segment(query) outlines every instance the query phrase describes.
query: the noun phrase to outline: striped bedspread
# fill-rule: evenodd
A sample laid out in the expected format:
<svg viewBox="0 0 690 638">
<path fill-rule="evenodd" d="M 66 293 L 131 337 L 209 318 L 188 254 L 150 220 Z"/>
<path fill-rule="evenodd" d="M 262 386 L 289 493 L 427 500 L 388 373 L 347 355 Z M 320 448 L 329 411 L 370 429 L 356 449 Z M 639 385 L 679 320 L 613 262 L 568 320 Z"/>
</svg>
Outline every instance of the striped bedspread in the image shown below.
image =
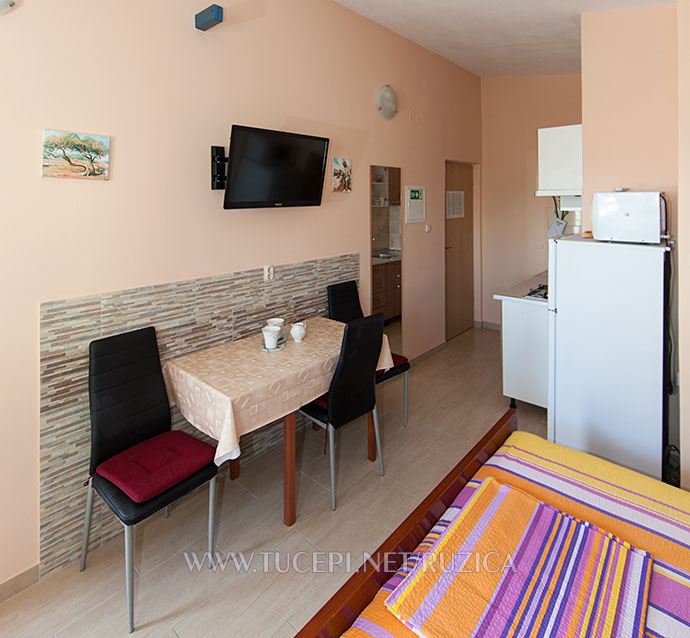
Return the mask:
<svg viewBox="0 0 690 638">
<path fill-rule="evenodd" d="M 570 637 L 591 636 L 636 638 L 642 636 L 646 611 L 651 562 L 650 556 L 585 522 L 580 521 L 516 489 L 500 484 L 490 477 L 482 482 L 462 512 L 389 596 L 385 604 L 404 624 L 425 638 L 454 638 L 458 636 L 481 636 L 487 638 L 545 636 Z"/>
<path fill-rule="evenodd" d="M 598 458 L 553 444 L 528 433 L 514 433 L 462 491 L 416 552 L 410 556 L 399 572 L 386 583 L 344 636 L 348 638 L 416 638 L 417 634 L 406 627 L 385 608 L 385 600 L 460 512 L 482 480 L 492 475 L 500 483 L 516 487 L 542 501 L 581 520 L 590 522 L 653 556 L 645 632 L 645 638 L 687 638 L 690 634 L 690 493 L 680 490 Z"/>
</svg>

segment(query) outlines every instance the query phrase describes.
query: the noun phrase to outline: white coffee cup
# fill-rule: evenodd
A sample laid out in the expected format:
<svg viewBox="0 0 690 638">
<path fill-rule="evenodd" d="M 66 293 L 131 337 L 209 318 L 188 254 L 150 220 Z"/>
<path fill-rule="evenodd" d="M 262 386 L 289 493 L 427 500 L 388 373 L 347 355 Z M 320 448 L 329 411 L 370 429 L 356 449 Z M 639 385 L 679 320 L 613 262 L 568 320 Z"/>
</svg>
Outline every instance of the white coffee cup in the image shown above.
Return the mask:
<svg viewBox="0 0 690 638">
<path fill-rule="evenodd" d="M 306 333 L 306 323 L 302 322 L 293 323 L 291 328 L 290 333 L 294 341 L 298 343 L 302 341 Z"/>
<path fill-rule="evenodd" d="M 285 320 L 282 318 L 271 318 L 267 320 L 267 326 L 276 326 L 280 328 L 283 326 Z"/>
<path fill-rule="evenodd" d="M 278 340 L 280 335 L 281 329 L 279 326 L 267 326 L 262 329 L 263 335 L 265 348 L 268 350 L 276 349 L 278 344 Z"/>
</svg>

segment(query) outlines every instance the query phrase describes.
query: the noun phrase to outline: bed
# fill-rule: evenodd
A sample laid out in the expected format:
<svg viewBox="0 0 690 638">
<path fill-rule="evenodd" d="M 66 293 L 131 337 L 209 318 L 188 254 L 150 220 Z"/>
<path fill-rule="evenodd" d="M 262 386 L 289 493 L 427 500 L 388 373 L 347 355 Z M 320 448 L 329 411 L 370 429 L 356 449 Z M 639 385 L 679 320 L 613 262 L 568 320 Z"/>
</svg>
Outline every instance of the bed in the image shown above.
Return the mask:
<svg viewBox="0 0 690 638">
<path fill-rule="evenodd" d="M 648 638 L 690 636 L 690 493 L 668 485 L 592 456 L 561 447 L 524 432 L 517 432 L 517 413 L 510 409 L 372 555 L 372 559 L 356 572 L 298 634 L 297 638 L 333 638 L 344 635 L 348 638 L 408 638 L 416 636 L 385 607 L 385 601 L 414 565 L 412 558 L 423 557 L 443 528 L 468 503 L 475 501 L 478 488 L 491 481 L 513 488 L 573 517 L 604 530 L 651 557 L 645 595 L 645 616 L 641 618 L 641 634 Z"/>
</svg>

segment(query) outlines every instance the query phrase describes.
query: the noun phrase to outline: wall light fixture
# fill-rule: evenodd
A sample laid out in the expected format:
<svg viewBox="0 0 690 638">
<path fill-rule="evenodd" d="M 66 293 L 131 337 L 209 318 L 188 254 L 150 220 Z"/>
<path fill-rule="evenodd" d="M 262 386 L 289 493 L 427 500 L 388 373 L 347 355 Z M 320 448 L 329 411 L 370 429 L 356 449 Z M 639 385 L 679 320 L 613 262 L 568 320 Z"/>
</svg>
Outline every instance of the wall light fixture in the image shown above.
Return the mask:
<svg viewBox="0 0 690 638">
<path fill-rule="evenodd" d="M 3 13 L 9 10 L 13 7 L 14 7 L 16 3 L 15 0 L 0 0 L 0 13 Z"/>
<path fill-rule="evenodd" d="M 383 117 L 390 119 L 398 112 L 398 101 L 396 93 L 393 88 L 386 84 L 380 88 L 377 97 L 377 107 Z"/>
</svg>

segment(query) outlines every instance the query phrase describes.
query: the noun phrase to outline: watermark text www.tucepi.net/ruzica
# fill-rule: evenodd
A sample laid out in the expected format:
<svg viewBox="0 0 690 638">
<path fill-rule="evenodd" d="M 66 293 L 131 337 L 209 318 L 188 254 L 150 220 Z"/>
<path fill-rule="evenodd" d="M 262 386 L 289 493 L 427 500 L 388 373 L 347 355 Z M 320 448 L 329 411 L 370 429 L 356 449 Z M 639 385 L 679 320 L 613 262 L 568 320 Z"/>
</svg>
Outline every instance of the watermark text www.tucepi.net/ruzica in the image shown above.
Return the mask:
<svg viewBox="0 0 690 638">
<path fill-rule="evenodd" d="M 477 552 L 435 553 L 432 558 L 416 553 L 395 552 L 370 554 L 356 554 L 348 552 L 306 551 L 290 552 L 268 551 L 254 551 L 249 553 L 242 552 L 214 553 L 182 552 L 183 558 L 190 572 L 199 572 L 210 568 L 213 572 L 262 573 L 333 573 L 340 570 L 351 573 L 360 569 L 367 571 L 381 571 L 392 574 L 410 561 L 414 564 L 423 560 L 420 570 L 439 572 L 451 570 L 461 573 L 502 573 L 508 570 L 516 571 L 511 554 L 491 551 L 481 553 Z"/>
</svg>

